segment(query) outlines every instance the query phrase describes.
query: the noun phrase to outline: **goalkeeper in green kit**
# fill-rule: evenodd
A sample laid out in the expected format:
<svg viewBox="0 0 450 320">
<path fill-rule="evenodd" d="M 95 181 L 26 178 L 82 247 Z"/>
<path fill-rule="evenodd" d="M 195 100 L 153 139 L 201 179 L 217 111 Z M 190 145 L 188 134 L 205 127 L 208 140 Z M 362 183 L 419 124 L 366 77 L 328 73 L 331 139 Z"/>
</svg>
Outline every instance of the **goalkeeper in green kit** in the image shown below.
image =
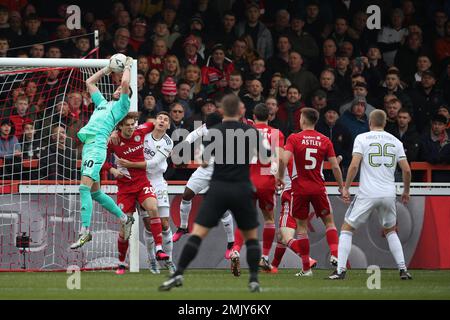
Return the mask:
<svg viewBox="0 0 450 320">
<path fill-rule="evenodd" d="M 117 125 L 127 114 L 130 108 L 130 98 L 132 93 L 130 87 L 130 71 L 133 60 L 131 57 L 127 57 L 124 65 L 124 69 L 119 88 L 113 94 L 113 101 L 107 102 L 95 84 L 104 76 L 112 73 L 109 65 L 91 76 L 86 82 L 87 88 L 95 105 L 95 109 L 88 122 L 78 133 L 79 138 L 83 144 L 81 168 L 81 183 L 79 188 L 81 200 L 81 214 L 82 226 L 79 239 L 69 247 L 73 250 L 81 247 L 92 239 L 90 231 L 91 219 L 94 200 L 107 210 L 120 219 L 124 227 L 124 238 L 128 239 L 131 233 L 131 229 L 134 219 L 132 216 L 127 216 L 117 205 L 112 198 L 105 194 L 100 188 L 100 171 L 106 159 L 107 151 L 107 143 L 110 135 Z"/>
</svg>

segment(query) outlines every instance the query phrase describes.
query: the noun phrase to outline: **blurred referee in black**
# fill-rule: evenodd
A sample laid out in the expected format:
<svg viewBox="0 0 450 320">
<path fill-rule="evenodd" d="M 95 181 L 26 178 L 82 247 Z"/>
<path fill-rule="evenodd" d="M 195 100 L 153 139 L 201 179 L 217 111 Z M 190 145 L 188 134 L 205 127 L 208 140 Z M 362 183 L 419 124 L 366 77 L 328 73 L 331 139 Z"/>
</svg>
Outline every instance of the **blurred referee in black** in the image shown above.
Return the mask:
<svg viewBox="0 0 450 320">
<path fill-rule="evenodd" d="M 190 263 L 196 256 L 202 241 L 208 234 L 210 229 L 216 226 L 225 212 L 229 210 L 233 213 L 238 227 L 241 231 L 246 241 L 247 253 L 247 261 L 250 271 L 249 288 L 250 292 L 260 292 L 258 277 L 258 265 L 261 255 L 261 250 L 257 236 L 258 218 L 257 211 L 252 198 L 254 190 L 250 180 L 249 170 L 250 162 L 257 157 L 262 161 L 268 161 L 271 151 L 264 149 L 261 136 L 255 128 L 240 122 L 239 107 L 240 99 L 234 95 L 230 94 L 225 96 L 222 101 L 224 115 L 222 123 L 212 127 L 205 139 L 206 144 L 220 134 L 224 142 L 220 145 L 216 145 L 211 154 L 214 158 L 214 169 L 209 188 L 200 208 L 194 224 L 192 234 L 183 248 L 178 264 L 176 272 L 159 287 L 159 291 L 167 291 L 174 287 L 180 287 L 183 282 L 183 274 Z M 204 152 L 204 163 L 208 163 L 208 155 Z M 234 159 L 229 156 L 234 151 Z"/>
</svg>

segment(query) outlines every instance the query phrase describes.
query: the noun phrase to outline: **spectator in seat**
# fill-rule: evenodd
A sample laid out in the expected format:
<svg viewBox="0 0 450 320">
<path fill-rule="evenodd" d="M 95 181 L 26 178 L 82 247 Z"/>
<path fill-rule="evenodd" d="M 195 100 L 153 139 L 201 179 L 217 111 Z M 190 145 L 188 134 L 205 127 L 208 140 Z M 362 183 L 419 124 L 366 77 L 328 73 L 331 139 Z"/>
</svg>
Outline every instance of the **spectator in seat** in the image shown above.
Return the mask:
<svg viewBox="0 0 450 320">
<path fill-rule="evenodd" d="M 329 106 L 326 106 L 323 110 L 320 118 L 315 129 L 326 136 L 332 141 L 336 155 L 337 156 L 342 156 L 343 159 L 342 162 L 344 168 L 347 168 L 350 163 L 351 159 L 352 147 L 352 137 L 350 132 L 342 123 L 338 121 L 340 116 L 338 111 L 336 109 Z"/>
<path fill-rule="evenodd" d="M 173 79 L 173 81 L 177 82 L 181 77 L 181 69 L 178 58 L 174 55 L 167 55 L 164 61 L 164 68 L 161 75 L 163 83 L 168 77 L 169 77 Z"/>
<path fill-rule="evenodd" d="M 169 77 L 163 82 L 162 87 L 161 93 L 163 98 L 159 100 L 156 105 L 156 110 L 157 112 L 164 111 L 169 112 L 170 110 L 169 109 L 170 105 L 176 101 L 177 89 L 177 87 L 175 81 L 171 78 Z"/>
<path fill-rule="evenodd" d="M 319 56 L 319 48 L 317 43 L 313 36 L 304 30 L 305 23 L 305 19 L 302 15 L 294 14 L 291 20 L 291 26 L 288 34 L 293 51 L 299 52 L 305 61 L 305 66 L 309 66 L 313 65 L 317 60 Z"/>
<path fill-rule="evenodd" d="M 91 49 L 91 46 L 89 37 L 85 36 L 84 36 L 77 38 L 75 42 L 76 51 L 74 55 L 74 58 L 82 58 L 87 56 Z"/>
<path fill-rule="evenodd" d="M 450 129 L 450 107 L 446 105 L 441 105 L 438 110 L 438 114 L 442 115 L 446 117 L 448 121 L 447 122 L 447 129 Z"/>
<path fill-rule="evenodd" d="M 136 59 L 137 55 L 137 51 L 136 53 L 130 44 L 129 46 L 130 32 L 128 28 L 120 27 L 115 31 L 113 40 L 111 44 L 106 44 L 103 56 L 105 57 L 111 55 L 118 53 L 121 53 L 127 56 L 130 56 Z"/>
<path fill-rule="evenodd" d="M 392 66 L 394 63 L 395 56 L 397 52 L 404 40 L 407 35 L 408 31 L 407 29 L 403 27 L 404 15 L 401 9 L 394 9 L 391 15 L 391 26 L 383 26 L 378 35 L 378 44 L 383 54 L 384 61 L 388 66 Z"/>
<path fill-rule="evenodd" d="M 49 145 L 41 151 L 41 155 L 39 163 L 40 172 L 40 176 L 42 179 L 55 180 L 76 180 L 78 171 L 76 167 L 76 152 L 67 140 L 66 129 L 60 125 L 56 125 L 52 127 L 50 141 Z"/>
<path fill-rule="evenodd" d="M 143 17 L 138 17 L 133 20 L 131 30 L 130 38 L 128 43 L 129 43 L 135 52 L 139 52 L 142 53 L 146 51 L 147 50 L 141 50 L 141 47 L 146 43 L 147 39 L 147 22 L 145 18 Z"/>
<path fill-rule="evenodd" d="M 321 72 L 319 80 L 320 84 L 322 90 L 326 93 L 327 97 L 328 104 L 335 107 L 340 106 L 343 102 L 343 97 L 342 93 L 339 88 L 335 84 L 335 74 L 333 69 L 327 69 Z"/>
<path fill-rule="evenodd" d="M 350 68 L 350 61 L 349 57 L 345 52 L 339 51 L 336 56 L 335 82 L 336 86 L 340 89 L 341 99 L 345 99 L 352 95 L 351 94 L 352 89 L 351 82 L 351 74 L 352 72 Z"/>
<path fill-rule="evenodd" d="M 398 70 L 392 67 L 387 73 L 385 81 L 378 89 L 378 97 L 377 101 L 376 106 L 380 106 L 382 103 L 381 98 L 388 94 L 394 94 L 401 101 L 403 106 L 411 109 L 413 105 L 411 99 L 404 89 L 400 80 L 400 74 Z"/>
<path fill-rule="evenodd" d="M 422 36 L 417 33 L 412 33 L 407 36 L 406 41 L 404 45 L 400 47 L 396 54 L 394 62 L 395 66 L 399 69 L 402 79 L 413 79 L 415 71 L 411 66 L 416 66 L 419 56 L 425 54 L 429 54 L 422 44 L 423 44 Z"/>
<path fill-rule="evenodd" d="M 328 104 L 327 97 L 327 93 L 322 89 L 317 89 L 313 94 L 311 100 L 311 107 L 319 111 L 320 115 L 323 115 L 323 112 L 325 108 Z M 331 106 L 335 108 L 337 107 L 335 106 Z"/>
<path fill-rule="evenodd" d="M 231 11 L 225 11 L 221 23 L 218 29 L 215 33 L 212 38 L 212 43 L 222 43 L 228 50 L 232 47 L 234 43 L 237 38 L 235 27 L 236 27 L 236 20 L 237 22 L 236 15 Z"/>
<path fill-rule="evenodd" d="M 26 123 L 32 123 L 33 119 L 30 117 L 29 110 L 29 99 L 25 96 L 19 96 L 16 101 L 15 106 L 14 104 L 14 109 L 10 117 L 10 121 L 13 123 L 14 127 L 15 134 L 17 138 L 21 137 L 23 133 L 23 125 Z"/>
<path fill-rule="evenodd" d="M 362 133 L 368 132 L 369 130 L 368 118 L 365 113 L 366 106 L 367 102 L 365 98 L 361 97 L 356 97 L 353 101 L 350 109 L 345 111 L 342 115 L 339 120 L 340 124 L 346 127 L 350 132 L 352 137 L 353 142 L 356 136 Z"/>
<path fill-rule="evenodd" d="M 22 45 L 27 45 L 46 42 L 48 39 L 48 34 L 46 30 L 42 27 L 41 23 L 41 19 L 35 14 L 31 14 L 26 16 L 24 20 L 24 31 L 21 40 Z"/>
<path fill-rule="evenodd" d="M 196 98 L 201 94 L 202 90 L 202 79 L 201 70 L 199 66 L 197 65 L 188 65 L 184 70 L 184 74 L 183 78 L 189 85 L 191 89 L 190 88 L 189 99 L 192 99 L 191 100 Z"/>
<path fill-rule="evenodd" d="M 14 156 L 19 157 L 22 155 L 20 145 L 18 144 L 18 140 L 14 133 L 14 125 L 10 119 L 2 119 L 0 126 L 0 158 L 12 160 Z"/>
<path fill-rule="evenodd" d="M 247 41 L 244 37 L 240 37 L 234 41 L 231 50 L 231 60 L 233 61 L 234 69 L 240 71 L 242 75 L 247 75 L 250 71 L 250 67 L 247 55 L 246 54 L 248 50 L 248 45 Z"/>
<path fill-rule="evenodd" d="M 410 162 L 419 161 L 420 143 L 420 136 L 415 128 L 414 124 L 412 122 L 412 114 L 410 110 L 403 108 L 398 112 L 397 122 L 392 134 L 398 138 L 403 144 L 408 161 Z"/>
<path fill-rule="evenodd" d="M 271 33 L 267 27 L 259 20 L 261 15 L 259 6 L 255 3 L 250 3 L 246 9 L 246 14 L 247 20 L 239 23 L 236 27 L 236 31 L 238 36 L 246 34 L 250 35 L 254 44 L 255 44 L 255 48 L 259 55 L 266 60 L 273 55 L 273 42 Z"/>
<path fill-rule="evenodd" d="M 375 87 L 379 85 L 386 77 L 387 72 L 388 68 L 385 62 L 384 62 L 380 48 L 375 44 L 370 44 L 367 53 L 366 67 L 365 69 L 369 79 L 371 79 L 371 86 Z"/>
<path fill-rule="evenodd" d="M 250 67 L 250 73 L 249 78 L 259 80 L 264 88 L 268 88 L 270 84 L 269 82 L 270 80 L 268 77 L 268 72 L 266 72 L 266 62 L 261 58 L 256 58 L 251 62 Z"/>
<path fill-rule="evenodd" d="M 351 39 L 348 34 L 349 26 L 347 18 L 343 16 L 342 16 L 335 18 L 334 30 L 330 36 L 330 38 L 334 40 L 338 48 L 340 48 L 346 40 L 351 42 Z"/>
<path fill-rule="evenodd" d="M 234 94 L 240 98 L 243 99 L 244 95 L 245 95 L 244 91 L 245 91 L 242 87 L 244 83 L 242 75 L 238 70 L 234 70 L 230 75 L 230 80 L 228 86 L 224 91 L 225 95 L 230 93 Z"/>
<path fill-rule="evenodd" d="M 156 99 L 157 98 L 158 98 L 160 94 L 161 86 L 161 75 L 160 71 L 156 68 L 150 68 L 146 75 L 146 83 L 145 85 L 147 93 L 150 92 L 154 94 Z"/>
<path fill-rule="evenodd" d="M 416 71 L 413 77 L 409 79 L 406 79 L 408 85 L 412 88 L 416 87 L 421 83 L 422 79 L 423 73 L 427 71 L 432 70 L 432 63 L 431 58 L 427 55 L 420 55 L 417 60 L 416 69 Z"/>
<path fill-rule="evenodd" d="M 321 15 L 319 1 L 313 0 L 307 4 L 306 9 L 306 16 L 304 30 L 312 36 L 313 36 L 317 44 L 319 44 L 323 41 L 323 37 L 325 30 L 326 26 L 326 22 Z"/>
<path fill-rule="evenodd" d="M 21 151 L 24 159 L 38 159 L 40 155 L 41 143 L 42 142 L 35 138 L 35 131 L 33 123 L 24 123 L 23 128 L 23 135 L 19 138 L 19 143 L 21 147 Z"/>
<path fill-rule="evenodd" d="M 316 77 L 311 72 L 306 70 L 302 67 L 303 65 L 303 60 L 301 54 L 294 51 L 289 54 L 289 69 L 288 78 L 299 90 L 303 94 L 301 94 L 303 101 L 308 101 L 312 92 L 319 88 L 319 83 Z"/>
<path fill-rule="evenodd" d="M 431 123 L 431 131 L 422 134 L 420 155 L 421 159 L 431 164 L 450 164 L 450 130 L 446 129 L 447 125 L 447 118 L 436 113 L 432 118 Z M 433 177 L 433 182 L 446 182 L 450 181 L 450 172 L 439 171 L 441 172 L 433 172 L 432 179 Z"/>
<path fill-rule="evenodd" d="M 436 113 L 439 107 L 444 104 L 444 98 L 441 90 L 437 87 L 435 74 L 430 70 L 429 70 L 422 73 L 422 77 L 420 85 L 410 90 L 409 94 L 413 104 L 414 119 L 419 133 L 423 133 L 429 126 L 432 115 Z"/>
<path fill-rule="evenodd" d="M 8 51 L 10 47 L 8 38 L 4 37 L 5 36 L 0 36 L 0 58 L 7 57 L 8 57 Z"/>
<path fill-rule="evenodd" d="M 282 77 L 281 73 L 275 72 L 277 73 L 273 73 L 271 79 L 270 83 L 270 87 L 266 90 L 266 95 L 269 96 L 275 97 L 278 91 L 279 81 L 280 81 Z"/>
<path fill-rule="evenodd" d="M 44 45 L 40 44 L 33 44 L 30 50 L 30 58 L 43 58 L 45 55 Z"/>
<path fill-rule="evenodd" d="M 214 93 L 216 90 L 223 91 L 228 85 L 230 73 L 234 70 L 234 66 L 233 62 L 229 59 L 225 57 L 225 47 L 221 44 L 217 44 L 212 48 L 212 52 L 211 56 L 207 60 L 206 65 L 202 67 L 202 82 L 206 87 L 207 94 Z"/>
<path fill-rule="evenodd" d="M 386 120 L 386 122 L 385 131 L 394 135 L 396 130 L 398 119 L 398 114 L 402 107 L 401 101 L 399 99 L 395 98 L 395 99 L 390 100 L 385 109 L 386 115 L 387 115 Z"/>
<path fill-rule="evenodd" d="M 282 77 L 279 81 L 276 95 L 276 98 L 279 104 L 280 105 L 286 102 L 287 100 L 287 93 L 288 89 L 292 84 L 289 79 L 285 78 Z"/>
<path fill-rule="evenodd" d="M 198 127 L 196 126 L 200 123 L 205 123 L 208 115 L 217 111 L 217 108 L 214 100 L 210 99 L 205 99 L 199 98 L 196 102 L 196 109 L 198 111 L 194 113 L 190 118 L 186 119 L 184 126 L 184 127 L 190 131 L 192 131 Z"/>
<path fill-rule="evenodd" d="M 61 49 L 58 45 L 53 44 L 48 46 L 47 49 L 45 56 L 49 58 L 62 58 L 62 54 L 63 56 Z"/>
<path fill-rule="evenodd" d="M 80 91 L 73 91 L 68 94 L 67 103 L 68 101 L 70 117 L 74 119 L 79 120 L 83 123 L 85 124 L 88 122 L 90 115 L 87 109 L 87 105 L 86 107 L 83 102 L 83 97 Z"/>
<path fill-rule="evenodd" d="M 353 100 L 358 97 L 364 97 L 367 101 L 368 91 L 367 84 L 363 82 L 356 82 L 353 87 L 352 91 L 353 93 L 352 97 L 350 101 L 342 105 L 339 109 L 339 113 L 342 114 L 347 110 L 351 108 Z M 370 114 L 375 109 L 371 104 L 367 103 L 366 106 L 366 114 L 368 118 Z"/>
<path fill-rule="evenodd" d="M 149 63 L 149 67 L 150 69 L 155 68 L 159 70 L 161 73 L 164 69 L 164 61 L 166 57 L 168 50 L 168 49 L 167 45 L 165 41 L 161 39 L 156 39 L 153 43 L 152 53 L 148 58 Z"/>
<path fill-rule="evenodd" d="M 264 98 L 262 94 L 263 92 L 263 88 L 262 84 L 260 80 L 255 79 L 251 81 L 251 83 L 249 87 L 249 92 L 243 96 L 242 101 L 244 104 L 246 108 L 246 113 L 245 117 L 248 119 L 252 119 L 253 117 L 253 110 L 256 105 L 260 103 L 264 103 Z"/>
<path fill-rule="evenodd" d="M 156 118 L 156 113 L 157 115 L 156 108 L 156 101 L 155 96 L 151 93 L 149 93 L 144 97 L 143 102 L 143 108 L 140 115 L 139 120 L 138 118 L 138 123 L 141 124 L 147 121 L 148 118 Z"/>
<path fill-rule="evenodd" d="M 277 44 L 277 54 L 273 55 L 272 57 L 268 59 L 267 63 L 268 73 L 270 75 L 277 72 L 284 74 L 288 73 L 289 67 L 289 53 L 292 47 L 288 36 L 283 34 L 278 37 Z"/>
<path fill-rule="evenodd" d="M 183 107 L 185 112 L 184 113 L 186 118 L 189 118 L 192 114 L 192 109 L 190 95 L 191 88 L 189 83 L 182 79 L 177 83 L 177 102 L 181 104 Z"/>
<path fill-rule="evenodd" d="M 193 65 L 197 65 L 201 68 L 204 64 L 205 63 L 203 58 L 202 58 L 198 52 L 199 48 L 200 48 L 200 44 L 197 37 L 193 35 L 189 35 L 184 41 L 183 46 L 184 54 L 180 61 L 181 67 L 184 68 L 191 64 Z"/>
<path fill-rule="evenodd" d="M 144 55 L 139 55 L 137 59 L 137 63 L 138 71 L 142 71 L 145 76 L 149 70 L 149 65 L 148 58 Z"/>
<path fill-rule="evenodd" d="M 281 131 L 283 131 L 284 123 L 278 119 L 277 114 L 279 109 L 278 104 L 278 103 L 275 97 L 270 97 L 270 96 L 266 99 L 265 104 L 269 111 L 269 115 L 268 122 L 269 126 L 273 127 L 280 130 Z"/>
<path fill-rule="evenodd" d="M 272 28 L 270 29 L 272 37 L 274 43 L 277 43 L 280 36 L 286 34 L 290 25 L 290 15 L 287 9 L 281 9 L 276 12 L 275 21 L 275 22 Z"/>
<path fill-rule="evenodd" d="M 300 131 L 300 120 L 301 110 L 304 106 L 301 100 L 302 96 L 300 89 L 294 85 L 291 85 L 287 91 L 287 101 L 284 103 L 279 105 L 279 109 L 276 117 L 286 125 L 281 129 L 286 138 L 292 133 Z"/>
<path fill-rule="evenodd" d="M 443 38 L 438 39 L 435 44 L 435 53 L 438 63 L 442 62 L 446 58 L 450 57 L 450 21 L 447 21 L 445 25 L 445 37 Z"/>
<path fill-rule="evenodd" d="M 173 103 L 170 107 L 170 112 L 169 112 L 171 120 L 171 124 L 169 129 L 168 132 L 168 136 L 172 136 L 177 128 L 178 129 L 184 128 L 185 120 L 185 112 L 183 106 L 179 103 Z M 174 134 L 178 137 L 176 133 Z"/>
</svg>

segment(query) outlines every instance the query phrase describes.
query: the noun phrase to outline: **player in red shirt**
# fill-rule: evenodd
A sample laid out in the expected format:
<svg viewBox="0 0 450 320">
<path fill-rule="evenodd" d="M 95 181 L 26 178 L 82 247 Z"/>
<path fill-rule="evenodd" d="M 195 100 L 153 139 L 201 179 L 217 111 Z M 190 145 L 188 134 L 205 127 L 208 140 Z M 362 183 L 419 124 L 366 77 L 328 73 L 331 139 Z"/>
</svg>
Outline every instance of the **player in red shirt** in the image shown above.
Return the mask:
<svg viewBox="0 0 450 320">
<path fill-rule="evenodd" d="M 342 174 L 334 150 L 332 143 L 327 137 L 314 130 L 316 124 L 319 118 L 319 114 L 317 110 L 310 108 L 303 108 L 301 112 L 300 125 L 303 131 L 299 133 L 290 135 L 286 142 L 285 149 L 281 158 L 277 181 L 278 185 L 284 185 L 283 181 L 285 168 L 292 156 L 294 156 L 294 164 L 292 182 L 291 214 L 297 221 L 297 240 L 293 238 L 288 241 L 287 246 L 302 257 L 303 270 L 296 276 L 313 276 L 310 268 L 309 245 L 307 226 L 310 204 L 312 204 L 316 215 L 323 221 L 327 228 L 326 235 L 331 254 L 330 261 L 333 265 L 337 260 L 338 234 L 334 223 L 331 206 L 327 195 L 322 172 L 323 162 L 327 157 L 341 193 L 343 186 Z"/>
<path fill-rule="evenodd" d="M 125 214 L 132 215 L 136 208 L 136 201 L 147 211 L 148 216 L 143 218 L 145 229 L 152 233 L 156 246 L 155 248 L 157 260 L 166 260 L 170 257 L 162 250 L 162 227 L 161 220 L 158 214 L 156 196 L 150 183 L 147 177 L 145 169 L 131 168 L 126 168 L 121 165 L 121 159 L 136 162 L 141 162 L 145 161 L 143 149 L 144 136 L 155 128 L 153 123 L 146 123 L 135 129 L 135 125 L 137 114 L 131 111 L 118 125 L 119 131 L 118 135 L 119 139 L 118 143 L 109 142 L 107 151 L 108 155 L 115 154 L 117 161 L 117 168 L 114 168 L 110 163 L 106 162 L 104 166 L 108 171 L 116 177 L 118 187 L 117 202 Z M 120 264 L 116 274 L 123 274 L 125 270 L 124 262 L 128 248 L 128 239 L 124 239 L 123 233 L 121 229 L 118 240 L 119 259 Z"/>
<path fill-rule="evenodd" d="M 257 200 L 265 221 L 263 233 L 263 248 L 260 266 L 263 270 L 269 272 L 273 270 L 268 258 L 275 236 L 276 231 L 275 226 L 274 214 L 276 187 L 276 179 L 273 172 L 272 163 L 263 164 L 258 161 L 250 166 L 250 178 L 256 190 L 254 194 L 255 200 Z M 273 128 L 268 125 L 269 110 L 266 105 L 261 103 L 255 106 L 253 113 L 255 122 L 254 127 L 258 129 L 266 143 L 270 145 L 270 148 L 275 156 L 280 154 L 283 149 L 284 141 L 284 135 L 277 129 Z M 233 266 L 236 262 L 236 257 L 243 242 L 240 231 L 236 228 L 235 237 L 235 243 L 231 257 L 232 267 L 233 274 L 238 275 L 237 266 Z"/>
</svg>

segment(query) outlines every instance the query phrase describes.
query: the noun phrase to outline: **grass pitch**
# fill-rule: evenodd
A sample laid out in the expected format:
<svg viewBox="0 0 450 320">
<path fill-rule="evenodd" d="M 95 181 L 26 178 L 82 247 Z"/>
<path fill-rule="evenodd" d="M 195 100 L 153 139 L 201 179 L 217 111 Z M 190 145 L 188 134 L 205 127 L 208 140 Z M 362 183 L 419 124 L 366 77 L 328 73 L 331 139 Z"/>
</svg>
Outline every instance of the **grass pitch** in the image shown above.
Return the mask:
<svg viewBox="0 0 450 320">
<path fill-rule="evenodd" d="M 330 270 L 314 270 L 313 278 L 303 278 L 295 277 L 296 270 L 280 270 L 278 274 L 261 274 L 260 280 L 263 292 L 256 294 L 249 293 L 247 287 L 248 274 L 245 270 L 239 278 L 232 276 L 229 270 L 218 270 L 194 269 L 188 271 L 185 276 L 184 285 L 169 292 L 160 292 L 156 289 L 168 276 L 167 271 L 162 271 L 161 275 L 153 275 L 146 269 L 137 274 L 128 273 L 121 276 L 115 275 L 113 271 L 103 272 L 81 272 L 81 290 L 68 290 L 66 285 L 69 275 L 64 273 L 0 273 L 0 299 L 138 299 L 173 300 L 218 299 L 222 300 L 249 299 L 267 300 L 286 299 L 450 299 L 450 270 L 433 271 L 417 270 L 411 270 L 414 280 L 408 281 L 400 281 L 397 270 L 381 270 L 381 290 L 369 290 L 366 285 L 369 275 L 363 270 L 349 270 L 346 281 L 328 281 L 323 279 L 330 274 Z"/>
</svg>

